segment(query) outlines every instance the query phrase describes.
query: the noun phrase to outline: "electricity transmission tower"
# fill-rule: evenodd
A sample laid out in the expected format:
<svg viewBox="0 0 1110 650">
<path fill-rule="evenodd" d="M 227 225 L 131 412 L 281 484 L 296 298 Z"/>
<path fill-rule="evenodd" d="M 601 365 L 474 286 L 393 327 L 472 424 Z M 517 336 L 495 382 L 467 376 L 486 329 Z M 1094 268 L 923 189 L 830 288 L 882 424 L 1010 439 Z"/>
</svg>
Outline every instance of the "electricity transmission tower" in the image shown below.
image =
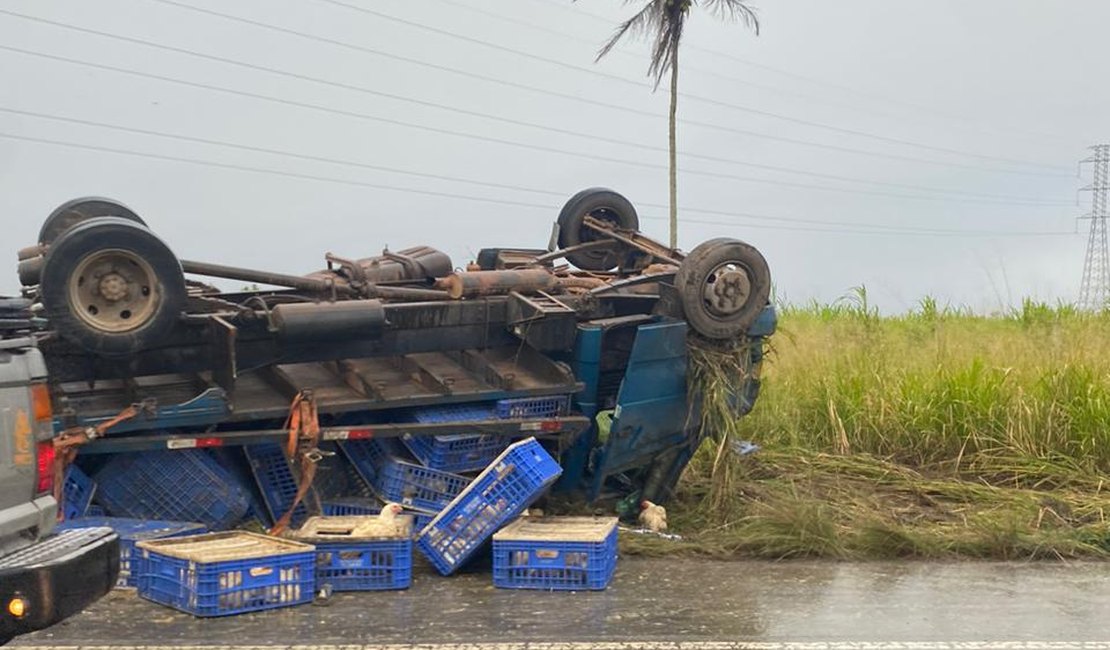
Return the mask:
<svg viewBox="0 0 1110 650">
<path fill-rule="evenodd" d="M 1092 209 L 1084 218 L 1091 221 L 1088 247 L 1086 253 L 1078 307 L 1087 310 L 1098 310 L 1110 308 L 1110 252 L 1107 232 L 1108 202 L 1107 198 L 1110 191 L 1110 144 L 1102 144 L 1091 147 L 1095 154 L 1081 162 L 1093 164 L 1093 179 L 1091 185 L 1081 189 L 1092 192 Z"/>
</svg>

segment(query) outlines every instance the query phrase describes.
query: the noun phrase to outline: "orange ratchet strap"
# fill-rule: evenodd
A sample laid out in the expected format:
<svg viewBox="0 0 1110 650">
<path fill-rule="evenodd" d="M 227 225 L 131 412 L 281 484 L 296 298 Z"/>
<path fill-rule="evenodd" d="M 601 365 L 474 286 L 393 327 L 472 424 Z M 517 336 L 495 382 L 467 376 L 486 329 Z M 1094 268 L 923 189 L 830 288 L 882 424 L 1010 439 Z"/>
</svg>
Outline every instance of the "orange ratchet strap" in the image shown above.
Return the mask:
<svg viewBox="0 0 1110 650">
<path fill-rule="evenodd" d="M 287 457 L 300 467 L 300 476 L 297 491 L 293 502 L 288 510 L 268 532 L 272 535 L 279 535 L 289 527 L 294 512 L 307 493 L 313 482 L 321 453 L 318 447 L 320 436 L 320 428 L 316 404 L 311 391 L 300 391 L 293 400 L 286 423 L 288 434 L 285 451 Z"/>
<path fill-rule="evenodd" d="M 121 423 L 136 417 L 142 410 L 140 405 L 132 404 L 112 418 L 95 426 L 83 427 L 74 427 L 63 431 L 53 439 L 55 452 L 53 493 L 58 505 L 58 517 L 60 521 L 63 517 L 65 472 L 77 455 L 79 447 L 95 439 L 103 436 L 111 429 Z"/>
</svg>

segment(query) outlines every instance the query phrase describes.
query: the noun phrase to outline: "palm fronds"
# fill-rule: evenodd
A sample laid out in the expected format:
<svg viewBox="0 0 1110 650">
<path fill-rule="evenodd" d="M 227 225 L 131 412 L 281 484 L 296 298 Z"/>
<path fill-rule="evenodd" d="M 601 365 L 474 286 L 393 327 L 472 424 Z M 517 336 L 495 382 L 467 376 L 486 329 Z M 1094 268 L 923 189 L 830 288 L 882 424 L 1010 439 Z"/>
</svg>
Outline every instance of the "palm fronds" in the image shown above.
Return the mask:
<svg viewBox="0 0 1110 650">
<path fill-rule="evenodd" d="M 597 60 L 603 59 L 627 34 L 650 38 L 653 44 L 647 75 L 655 80 L 656 88 L 665 75 L 675 67 L 687 17 L 692 9 L 700 3 L 715 16 L 724 20 L 739 20 L 759 34 L 759 22 L 754 10 L 744 0 L 649 0 L 638 12 L 620 24 L 613 35 L 598 52 Z M 636 0 L 626 0 L 626 5 Z"/>
</svg>

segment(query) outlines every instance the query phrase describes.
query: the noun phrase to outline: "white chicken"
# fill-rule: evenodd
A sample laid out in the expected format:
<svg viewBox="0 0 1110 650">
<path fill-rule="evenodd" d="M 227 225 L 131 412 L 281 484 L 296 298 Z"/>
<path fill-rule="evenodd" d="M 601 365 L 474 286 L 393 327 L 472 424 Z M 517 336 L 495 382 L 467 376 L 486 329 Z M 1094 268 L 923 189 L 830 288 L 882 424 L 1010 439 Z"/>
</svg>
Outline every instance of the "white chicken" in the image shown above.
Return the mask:
<svg viewBox="0 0 1110 650">
<path fill-rule="evenodd" d="M 390 502 L 383 505 L 378 515 L 378 519 L 384 523 L 393 523 L 398 515 L 403 514 L 403 507 L 399 504 Z"/>
<path fill-rule="evenodd" d="M 398 516 L 402 515 L 405 509 L 399 504 L 390 502 L 383 505 L 378 515 L 377 519 L 382 530 L 393 531 L 397 534 L 408 534 L 408 523 L 401 523 L 405 520 L 397 520 Z"/>
<path fill-rule="evenodd" d="M 665 508 L 650 501 L 645 500 L 640 503 L 641 511 L 638 518 L 641 525 L 652 532 L 659 533 L 666 531 L 667 527 L 667 514 Z"/>
</svg>

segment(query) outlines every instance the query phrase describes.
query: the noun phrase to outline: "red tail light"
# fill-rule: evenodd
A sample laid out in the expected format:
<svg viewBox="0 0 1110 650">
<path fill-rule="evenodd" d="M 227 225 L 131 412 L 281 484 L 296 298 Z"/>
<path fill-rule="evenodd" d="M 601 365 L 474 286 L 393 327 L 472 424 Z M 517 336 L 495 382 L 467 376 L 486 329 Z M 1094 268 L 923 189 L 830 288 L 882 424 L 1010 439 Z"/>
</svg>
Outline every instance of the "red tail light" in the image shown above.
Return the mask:
<svg viewBox="0 0 1110 650">
<path fill-rule="evenodd" d="M 53 491 L 54 479 L 54 472 L 55 450 L 53 441 L 47 441 L 38 443 L 37 468 L 37 493 L 49 493 Z"/>
</svg>

